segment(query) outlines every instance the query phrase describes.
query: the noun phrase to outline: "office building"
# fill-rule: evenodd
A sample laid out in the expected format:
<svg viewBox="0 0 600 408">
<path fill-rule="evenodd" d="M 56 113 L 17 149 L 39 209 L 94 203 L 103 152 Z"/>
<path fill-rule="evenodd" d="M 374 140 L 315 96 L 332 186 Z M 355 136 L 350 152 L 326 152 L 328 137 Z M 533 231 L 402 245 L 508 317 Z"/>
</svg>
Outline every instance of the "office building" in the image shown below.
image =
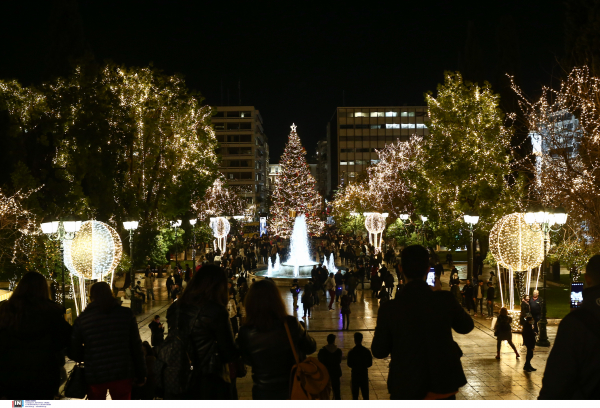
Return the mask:
<svg viewBox="0 0 600 408">
<path fill-rule="evenodd" d="M 220 147 L 218 151 L 221 157 L 220 168 L 229 185 L 235 188 L 248 205 L 255 205 L 256 213 L 261 214 L 267 212 L 268 179 L 267 175 L 269 163 L 269 150 L 267 137 L 264 133 L 262 117 L 257 109 L 253 106 L 216 106 L 217 113 L 213 116 L 212 121 Z"/>
<path fill-rule="evenodd" d="M 340 186 L 352 181 L 370 165 L 378 162 L 378 155 L 375 149 L 381 149 L 387 144 L 397 140 L 406 141 L 414 134 L 427 137 L 428 133 L 425 123 L 427 116 L 427 106 L 388 106 L 386 107 L 338 107 L 327 126 L 327 139 L 331 177 L 332 189 L 336 190 Z"/>
</svg>

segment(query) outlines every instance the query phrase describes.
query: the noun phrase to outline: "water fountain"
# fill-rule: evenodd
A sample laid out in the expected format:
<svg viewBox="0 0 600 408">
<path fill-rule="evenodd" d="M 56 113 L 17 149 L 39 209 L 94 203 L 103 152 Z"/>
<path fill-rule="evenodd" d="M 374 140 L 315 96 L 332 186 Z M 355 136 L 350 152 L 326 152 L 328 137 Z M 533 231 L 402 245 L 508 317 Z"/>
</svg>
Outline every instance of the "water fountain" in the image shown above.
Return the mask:
<svg viewBox="0 0 600 408">
<path fill-rule="evenodd" d="M 290 250 L 289 257 L 285 262 L 281 263 L 278 254 L 274 266 L 269 259 L 267 270 L 257 271 L 256 275 L 261 276 L 266 276 L 276 278 L 310 278 L 312 267 L 319 262 L 312 261 L 310 256 L 308 232 L 307 228 L 305 215 L 303 214 L 295 218 L 292 234 L 290 241 Z"/>
</svg>

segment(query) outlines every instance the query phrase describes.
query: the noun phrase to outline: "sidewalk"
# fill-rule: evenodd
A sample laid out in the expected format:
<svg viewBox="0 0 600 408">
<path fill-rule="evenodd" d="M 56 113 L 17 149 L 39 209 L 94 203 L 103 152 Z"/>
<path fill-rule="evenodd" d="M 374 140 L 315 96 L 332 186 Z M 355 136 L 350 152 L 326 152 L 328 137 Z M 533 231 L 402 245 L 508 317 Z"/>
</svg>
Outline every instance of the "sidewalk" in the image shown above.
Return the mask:
<svg viewBox="0 0 600 408">
<path fill-rule="evenodd" d="M 462 363 L 468 382 L 457 395 L 457 399 L 537 399 L 549 349 L 536 348 L 532 365 L 539 370 L 531 373 L 523 371 L 525 349 L 521 347 L 522 339 L 518 333 L 513 336 L 513 340 L 523 357 L 516 360 L 514 353 L 507 344 L 503 343 L 501 349 L 501 359 L 496 361 L 496 340 L 489 328 L 491 321 L 476 316 L 474 330 L 467 335 L 454 334 L 454 338 L 463 351 Z M 338 304 L 334 303 L 335 312 L 327 311 L 328 299 L 320 296 L 320 305 L 313 307 L 312 318 L 307 321 L 307 329 L 317 342 L 317 351 L 325 345 L 327 335 L 331 333 L 337 335 L 336 344 L 343 350 L 341 389 L 342 399 L 351 399 L 350 382 L 350 371 L 346 363 L 347 352 L 354 346 L 353 336 L 356 331 L 362 332 L 364 336 L 363 344 L 369 349 L 372 342 L 379 305 L 378 300 L 373 298 L 367 284 L 364 290 L 359 289 L 357 303 L 352 304 L 350 318 L 350 331 L 341 331 L 342 322 Z M 155 286 L 156 301 L 144 304 L 144 312 L 136 317 L 140 330 L 142 341 L 150 341 L 149 323 L 156 313 L 161 316 L 161 321 L 166 322 L 166 312 L 170 302 L 166 297 L 165 279 L 156 279 Z M 373 359 L 373 366 L 369 369 L 370 391 L 370 399 L 389 399 L 387 388 L 387 380 L 390 358 L 382 359 Z M 237 380 L 238 395 L 240 400 L 251 400 L 252 385 L 251 367 L 248 367 L 247 377 Z M 293 308 L 293 300 L 288 287 L 280 286 L 280 290 L 287 308 L 290 313 Z M 552 345 L 556 334 L 556 326 L 548 326 L 548 334 Z M 443 289 L 448 290 L 448 271 L 442 277 Z M 293 311 L 293 315 L 302 319 L 301 306 L 299 312 Z M 66 368 L 71 370 L 72 362 Z"/>
</svg>

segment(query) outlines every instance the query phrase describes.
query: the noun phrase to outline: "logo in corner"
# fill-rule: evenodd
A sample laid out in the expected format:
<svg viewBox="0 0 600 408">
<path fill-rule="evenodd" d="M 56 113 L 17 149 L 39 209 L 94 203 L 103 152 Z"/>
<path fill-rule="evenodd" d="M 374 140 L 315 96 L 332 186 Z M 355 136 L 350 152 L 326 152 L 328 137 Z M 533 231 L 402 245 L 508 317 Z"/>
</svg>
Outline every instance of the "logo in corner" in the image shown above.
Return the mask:
<svg viewBox="0 0 600 408">
<path fill-rule="evenodd" d="M 13 408 L 18 407 L 24 407 L 24 401 L 22 400 L 13 400 L 12 406 Z"/>
</svg>

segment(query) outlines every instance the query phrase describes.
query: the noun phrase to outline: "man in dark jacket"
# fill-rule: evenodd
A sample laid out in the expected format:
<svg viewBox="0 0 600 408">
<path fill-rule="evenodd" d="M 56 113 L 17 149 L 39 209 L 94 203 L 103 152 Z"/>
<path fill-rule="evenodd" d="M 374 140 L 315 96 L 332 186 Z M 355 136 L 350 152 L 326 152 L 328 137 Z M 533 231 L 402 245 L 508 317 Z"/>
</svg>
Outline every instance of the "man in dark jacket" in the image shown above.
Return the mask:
<svg viewBox="0 0 600 408">
<path fill-rule="evenodd" d="M 75 321 L 73 326 L 72 343 L 68 356 L 75 361 L 85 363 L 85 376 L 88 386 L 88 399 L 105 399 L 108 389 L 113 400 L 131 398 L 132 380 L 141 385 L 145 382 L 146 368 L 138 326 L 131 309 L 121 306 L 113 297 L 112 292 L 108 284 L 104 282 L 97 282 L 90 289 L 91 302 Z"/>
<path fill-rule="evenodd" d="M 348 352 L 347 363 L 351 370 L 351 389 L 353 400 L 358 400 L 359 388 L 361 392 L 364 400 L 369 400 L 369 394 L 368 368 L 372 366 L 372 355 L 370 351 L 362 345 L 363 335 L 359 332 L 355 332 L 354 337 L 355 347 Z"/>
<path fill-rule="evenodd" d="M 531 360 L 533 356 L 536 340 L 535 332 L 533 330 L 533 317 L 527 316 L 523 325 L 522 335 L 523 339 L 523 343 L 526 347 L 527 351 L 526 356 L 526 361 L 524 366 L 524 370 L 528 372 L 535 371 L 537 370 L 531 366 Z"/>
<path fill-rule="evenodd" d="M 174 285 L 174 282 L 173 275 L 171 275 L 167 278 L 166 282 L 167 294 L 170 299 L 171 296 L 171 292 Z"/>
<path fill-rule="evenodd" d="M 493 285 L 493 282 L 488 282 L 487 296 L 486 301 L 487 299 L 487 312 L 488 314 L 487 319 L 493 319 L 494 313 L 494 307 L 495 289 Z"/>
<path fill-rule="evenodd" d="M 151 332 L 151 343 L 152 347 L 156 347 L 160 345 L 164 340 L 164 328 L 160 320 L 160 315 L 155 315 L 154 319 L 149 325 Z"/>
<path fill-rule="evenodd" d="M 541 317 L 542 307 L 542 300 L 539 296 L 539 290 L 533 290 L 533 295 L 530 300 L 530 312 L 533 317 L 534 321 L 534 330 L 537 335 L 538 333 L 538 323 Z"/>
<path fill-rule="evenodd" d="M 470 280 L 468 278 L 462 290 L 462 294 L 464 299 L 466 308 L 470 315 L 470 313 L 471 309 L 475 309 L 475 307 L 473 299 L 473 287 Z M 476 310 L 473 311 L 476 313 Z"/>
<path fill-rule="evenodd" d="M 473 330 L 474 324 L 471 318 L 458 303 L 450 291 L 441 291 L 438 279 L 435 288 L 431 288 L 425 281 L 429 268 L 429 255 L 427 250 L 418 244 L 404 248 L 401 258 L 402 268 L 408 283 L 394 300 L 382 304 L 379 309 L 376 328 L 371 350 L 375 358 L 383 359 L 391 354 L 388 387 L 392 399 L 454 399 L 458 389 L 467 383 L 460 360 L 462 353 L 458 345 L 453 341 L 452 330 L 464 335 Z"/>
<path fill-rule="evenodd" d="M 327 368 L 330 378 L 335 401 L 336 400 L 341 400 L 340 379 L 342 375 L 341 367 L 342 355 L 342 350 L 335 345 L 336 336 L 330 333 L 327 337 L 328 344 L 321 349 L 318 354 L 318 360 Z"/>
<path fill-rule="evenodd" d="M 600 255 L 595 255 L 589 260 L 584 277 L 587 287 L 583 291 L 583 299 L 580 309 L 573 311 L 563 318 L 558 328 L 554 345 L 548 357 L 540 392 L 539 399 L 550 399 L 554 400 L 563 399 L 600 399 L 600 343 Z"/>
</svg>

